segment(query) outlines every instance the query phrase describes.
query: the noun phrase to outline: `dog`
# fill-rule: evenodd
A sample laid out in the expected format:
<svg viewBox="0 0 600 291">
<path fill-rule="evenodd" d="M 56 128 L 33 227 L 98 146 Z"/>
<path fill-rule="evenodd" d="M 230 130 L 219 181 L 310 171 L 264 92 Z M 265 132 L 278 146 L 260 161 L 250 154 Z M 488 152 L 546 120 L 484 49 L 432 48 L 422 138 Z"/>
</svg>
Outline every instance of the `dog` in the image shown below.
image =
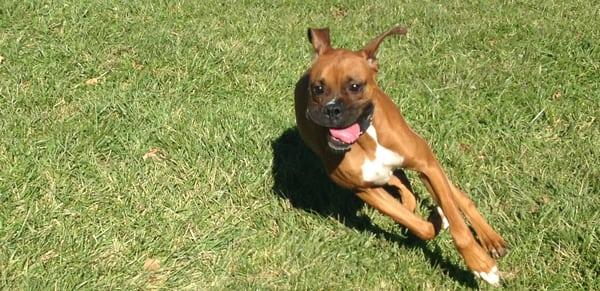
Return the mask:
<svg viewBox="0 0 600 291">
<path fill-rule="evenodd" d="M 314 58 L 311 65 L 295 86 L 295 113 L 298 130 L 303 141 L 322 161 L 328 175 L 337 185 L 351 190 L 366 203 L 405 227 L 417 237 L 423 240 L 431 240 L 443 229 L 449 228 L 454 244 L 468 268 L 478 277 L 493 285 L 499 285 L 500 277 L 496 260 L 507 253 L 507 246 L 504 240 L 485 220 L 469 197 L 449 180 L 426 141 L 412 130 L 393 101 L 377 86 L 376 79 L 378 65 L 376 54 L 381 43 L 388 35 L 406 35 L 406 28 L 394 27 L 371 40 L 366 46 L 357 51 L 332 47 L 328 28 L 308 29 L 308 39 L 314 50 Z M 416 199 L 409 186 L 402 181 L 397 173 L 397 169 L 415 170 L 437 206 L 428 219 L 424 219 L 415 213 Z M 396 199 L 389 191 L 390 187 L 397 190 L 400 199 Z M 464 220 L 463 214 L 476 234 L 477 240 Z"/>
</svg>

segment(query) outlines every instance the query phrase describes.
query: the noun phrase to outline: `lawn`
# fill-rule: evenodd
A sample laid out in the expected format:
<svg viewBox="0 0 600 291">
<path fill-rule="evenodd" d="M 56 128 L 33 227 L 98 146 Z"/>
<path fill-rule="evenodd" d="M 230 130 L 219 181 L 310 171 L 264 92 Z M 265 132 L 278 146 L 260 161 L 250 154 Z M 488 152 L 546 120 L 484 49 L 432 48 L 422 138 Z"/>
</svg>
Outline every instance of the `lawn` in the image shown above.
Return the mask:
<svg viewBox="0 0 600 291">
<path fill-rule="evenodd" d="M 353 195 L 330 184 L 316 158 L 303 146 L 294 127 L 293 87 L 313 57 L 306 36 L 306 28 L 330 26 L 334 45 L 357 49 L 376 35 L 397 24 L 408 26 L 408 37 L 387 39 L 380 49 L 379 85 L 394 99 L 413 128 L 428 140 L 451 178 L 472 196 L 482 213 L 510 244 L 510 253 L 499 262 L 505 289 L 600 289 L 600 5 L 595 1 L 331 1 L 87 1 L 35 1 L 5 0 L 0 3 L 0 286 L 4 289 L 285 289 L 368 290 L 488 288 L 466 271 L 447 231 L 431 242 L 418 242 L 392 221 L 360 203 Z M 408 173 L 421 200 L 420 213 L 426 216 L 432 201 L 414 174 Z"/>
</svg>

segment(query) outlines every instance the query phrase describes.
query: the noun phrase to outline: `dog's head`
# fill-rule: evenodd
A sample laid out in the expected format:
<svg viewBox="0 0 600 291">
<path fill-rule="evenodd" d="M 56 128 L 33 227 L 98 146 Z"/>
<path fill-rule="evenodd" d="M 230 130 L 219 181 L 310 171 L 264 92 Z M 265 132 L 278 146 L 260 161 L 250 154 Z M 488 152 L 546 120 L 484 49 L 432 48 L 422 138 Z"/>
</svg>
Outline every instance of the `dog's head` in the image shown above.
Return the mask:
<svg viewBox="0 0 600 291">
<path fill-rule="evenodd" d="M 377 71 L 376 53 L 381 42 L 388 36 L 398 34 L 402 35 L 406 34 L 406 28 L 396 27 L 373 39 L 363 49 L 356 51 L 352 51 L 344 49 L 335 49 L 331 47 L 329 29 L 308 29 L 308 38 L 314 48 L 315 58 L 309 72 L 309 97 L 306 114 L 307 118 L 316 124 L 328 129 L 328 146 L 335 151 L 346 151 L 356 142 L 362 133 L 369 127 L 374 110 L 371 98 L 371 93 L 377 86 L 375 82 L 375 75 Z"/>
</svg>

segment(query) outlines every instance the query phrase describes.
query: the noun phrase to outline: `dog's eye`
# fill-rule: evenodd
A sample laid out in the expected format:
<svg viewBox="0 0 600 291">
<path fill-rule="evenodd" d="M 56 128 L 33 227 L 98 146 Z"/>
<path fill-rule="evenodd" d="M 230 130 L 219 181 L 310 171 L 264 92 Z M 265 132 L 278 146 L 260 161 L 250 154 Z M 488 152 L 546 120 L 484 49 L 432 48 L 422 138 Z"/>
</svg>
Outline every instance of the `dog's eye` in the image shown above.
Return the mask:
<svg viewBox="0 0 600 291">
<path fill-rule="evenodd" d="M 360 84 L 353 83 L 349 86 L 349 90 L 353 92 L 360 92 L 362 90 L 363 86 Z"/>
<path fill-rule="evenodd" d="M 320 95 L 324 93 L 325 92 L 325 88 L 321 85 L 316 85 L 314 86 L 313 87 L 313 93 L 316 95 Z"/>
</svg>

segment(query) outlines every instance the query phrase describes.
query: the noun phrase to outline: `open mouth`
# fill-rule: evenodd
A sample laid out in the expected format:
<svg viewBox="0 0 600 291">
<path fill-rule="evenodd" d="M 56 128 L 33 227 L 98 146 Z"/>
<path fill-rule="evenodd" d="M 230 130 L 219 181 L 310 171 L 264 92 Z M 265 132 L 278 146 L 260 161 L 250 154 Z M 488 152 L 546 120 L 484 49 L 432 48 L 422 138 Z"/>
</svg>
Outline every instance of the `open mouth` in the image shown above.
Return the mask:
<svg viewBox="0 0 600 291">
<path fill-rule="evenodd" d="M 356 122 L 344 128 L 328 128 L 328 144 L 331 149 L 336 152 L 343 152 L 348 151 L 351 147 L 368 128 L 370 125 L 373 113 L 373 107 L 371 103 L 357 120 Z"/>
</svg>

